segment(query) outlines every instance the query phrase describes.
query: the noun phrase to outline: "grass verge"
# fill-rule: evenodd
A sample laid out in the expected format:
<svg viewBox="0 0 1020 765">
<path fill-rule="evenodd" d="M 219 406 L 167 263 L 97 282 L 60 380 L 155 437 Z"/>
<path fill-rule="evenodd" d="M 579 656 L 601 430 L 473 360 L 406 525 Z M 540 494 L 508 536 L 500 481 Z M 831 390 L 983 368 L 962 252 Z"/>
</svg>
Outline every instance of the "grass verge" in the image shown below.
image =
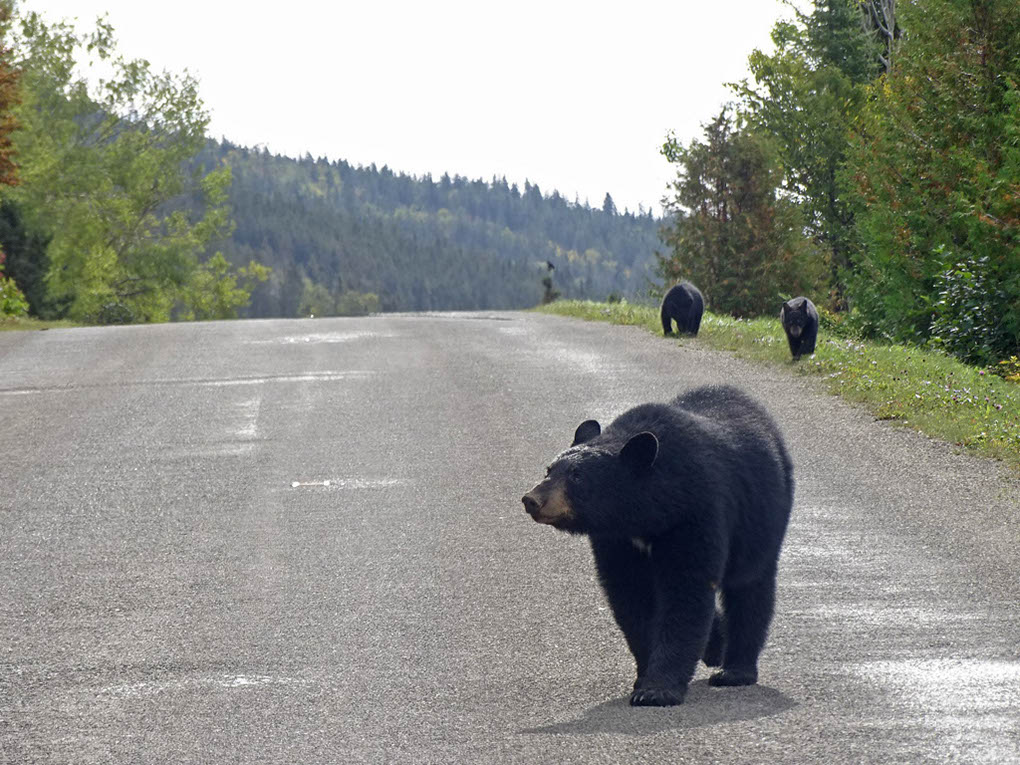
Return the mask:
<svg viewBox="0 0 1020 765">
<path fill-rule="evenodd" d="M 68 328 L 81 326 L 73 322 L 64 320 L 50 321 L 45 321 L 32 318 L 8 317 L 2 317 L 0 320 L 0 331 L 37 330 L 57 328 Z"/>
<path fill-rule="evenodd" d="M 815 354 L 794 364 L 778 319 L 742 320 L 705 313 L 697 340 L 684 340 L 736 353 L 740 357 L 783 366 L 793 373 L 820 377 L 831 392 L 866 406 L 879 419 L 892 421 L 960 446 L 977 454 L 1005 461 L 1014 470 L 1020 470 L 1020 385 L 959 361 L 940 352 L 900 345 L 887 345 L 834 336 L 822 328 Z M 662 335 L 658 308 L 624 303 L 611 304 L 582 301 L 558 301 L 537 310 L 548 313 L 643 327 L 653 333 Z"/>
</svg>

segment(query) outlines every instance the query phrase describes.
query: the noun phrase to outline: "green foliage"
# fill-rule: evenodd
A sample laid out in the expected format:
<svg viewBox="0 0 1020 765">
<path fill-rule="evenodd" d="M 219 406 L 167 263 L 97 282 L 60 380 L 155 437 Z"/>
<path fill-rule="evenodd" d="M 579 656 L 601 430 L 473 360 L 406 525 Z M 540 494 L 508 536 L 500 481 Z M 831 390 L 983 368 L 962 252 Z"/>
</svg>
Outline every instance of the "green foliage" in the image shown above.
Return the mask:
<svg viewBox="0 0 1020 765">
<path fill-rule="evenodd" d="M 857 335 L 848 319 L 848 314 L 845 312 L 839 312 L 831 310 L 823 306 L 815 305 L 819 316 L 819 329 L 822 334 L 831 336 L 848 337 L 857 337 Z"/>
<path fill-rule="evenodd" d="M 22 72 L 22 102 L 15 112 L 21 128 L 12 136 L 21 168 L 22 185 L 8 193 L 23 215 L 27 227 L 48 242 L 47 300 L 59 310 L 76 319 L 104 322 L 168 320 L 176 302 L 194 294 L 199 258 L 210 243 L 230 233 L 227 192 L 230 182 L 229 168 L 221 167 L 207 174 L 187 172 L 184 165 L 204 147 L 207 118 L 192 77 L 153 72 L 145 60 L 129 60 L 117 54 L 111 26 L 101 19 L 90 33 L 79 34 L 68 22 L 47 24 L 34 12 L 21 15 L 12 48 Z M 83 63 L 99 61 L 110 74 L 91 87 L 80 73 Z"/>
<path fill-rule="evenodd" d="M 8 317 L 0 321 L 0 331 L 20 331 L 43 330 L 62 328 L 71 328 L 79 325 L 66 320 L 41 320 L 33 318 L 29 316 L 23 317 Z"/>
<path fill-rule="evenodd" d="M 999 315 L 1000 306 L 1009 298 L 1001 288 L 997 287 L 991 277 L 988 258 L 956 263 L 946 269 L 936 280 L 937 299 L 933 305 L 933 318 L 931 326 L 931 343 L 969 363 L 986 364 L 996 360 L 1001 349 L 1008 346 L 1010 341 Z"/>
<path fill-rule="evenodd" d="M 29 306 L 25 296 L 18 287 L 14 280 L 4 275 L 4 266 L 5 254 L 0 250 L 0 317 L 22 317 L 27 315 Z"/>
<path fill-rule="evenodd" d="M 699 286 L 713 310 L 737 316 L 772 315 L 778 308 L 783 293 L 815 295 L 823 288 L 827 266 L 824 255 L 803 236 L 804 221 L 796 204 L 778 192 L 783 175 L 773 145 L 768 140 L 734 122 L 724 109 L 705 129 L 705 139 L 683 146 L 671 135 L 661 150 L 668 160 L 678 166 L 678 178 L 671 186 L 672 198 L 667 200 L 667 210 L 674 218 L 662 229 L 662 239 L 672 249 L 668 256 L 658 255 L 658 272 L 666 287 L 683 277 Z"/>
<path fill-rule="evenodd" d="M 305 278 L 303 291 L 298 310 L 299 314 L 303 316 L 332 316 L 336 314 L 336 297 L 324 286 Z"/>
<path fill-rule="evenodd" d="M 380 305 L 379 297 L 373 293 L 363 293 L 347 290 L 341 294 L 337 302 L 337 315 L 344 316 L 362 316 L 378 312 Z"/>
<path fill-rule="evenodd" d="M 48 240 L 25 227 L 24 218 L 19 207 L 11 200 L 0 200 L 0 247 L 6 255 L 5 269 L 8 277 L 16 283 L 28 302 L 29 311 L 33 316 L 48 317 L 58 312 L 51 304 L 48 298 L 44 278 L 50 262 L 46 253 Z"/>
<path fill-rule="evenodd" d="M 239 269 L 233 269 L 222 253 L 218 252 L 193 271 L 187 285 L 181 292 L 180 318 L 187 320 L 237 319 L 239 309 L 248 304 L 252 291 L 256 284 L 267 281 L 272 270 L 254 261 Z"/>
<path fill-rule="evenodd" d="M 879 44 L 863 28 L 859 0 L 816 0 L 809 15 L 794 9 L 796 22 L 780 21 L 771 33 L 776 51 L 768 54 L 756 49 L 748 59 L 753 82 L 744 81 L 732 86 L 741 100 L 741 111 L 752 127 L 772 139 L 782 171 L 784 191 L 798 201 L 803 212 L 805 228 L 830 259 L 832 285 L 838 295 L 842 292 L 841 275 L 848 268 L 853 244 L 853 214 L 845 199 L 845 187 L 840 172 L 845 163 L 848 138 L 856 113 L 863 107 L 867 92 L 866 85 L 880 74 Z"/>
<path fill-rule="evenodd" d="M 1016 352 L 1020 341 L 1020 184 L 1020 4 L 1015 0 L 919 0 L 901 5 L 902 24 L 906 32 L 889 75 L 876 85 L 860 120 L 846 175 L 853 183 L 858 235 L 862 243 L 849 291 L 862 328 L 899 340 L 924 341 L 934 335 L 941 345 L 967 359 L 1001 358 Z"/>
<path fill-rule="evenodd" d="M 994 374 L 1010 382 L 1016 383 L 1020 383 L 1020 359 L 1015 355 L 999 362 L 992 370 Z"/>
<path fill-rule="evenodd" d="M 302 305 L 306 278 L 338 298 L 345 289 L 378 295 L 381 310 L 433 310 L 531 307 L 540 303 L 543 293 L 539 272 L 547 260 L 555 265 L 556 289 L 569 296 L 605 295 L 614 290 L 629 297 L 641 293 L 651 275 L 659 222 L 649 214 L 613 211 L 568 202 L 558 194 L 544 195 L 537 186 L 526 183 L 523 192 L 500 177 L 487 182 L 459 177 L 414 177 L 373 166 L 357 168 L 344 161 L 306 158 L 298 160 L 210 141 L 195 166 L 230 166 L 233 176 L 229 202 L 237 225 L 232 237 L 221 245 L 226 258 L 235 264 L 255 259 L 274 268 L 270 280 L 255 289 L 246 316 L 308 316 Z"/>
</svg>

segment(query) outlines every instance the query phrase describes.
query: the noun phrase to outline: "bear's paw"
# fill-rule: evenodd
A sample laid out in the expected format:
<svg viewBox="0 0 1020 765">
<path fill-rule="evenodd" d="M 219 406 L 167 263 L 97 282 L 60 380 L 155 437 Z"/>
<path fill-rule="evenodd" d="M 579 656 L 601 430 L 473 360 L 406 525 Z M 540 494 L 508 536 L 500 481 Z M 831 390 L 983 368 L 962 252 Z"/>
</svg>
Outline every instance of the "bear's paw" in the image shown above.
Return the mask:
<svg viewBox="0 0 1020 765">
<path fill-rule="evenodd" d="M 757 670 L 741 670 L 725 669 L 711 675 L 709 679 L 709 685 L 719 687 L 727 687 L 753 685 L 757 683 Z"/>
<path fill-rule="evenodd" d="M 633 706 L 675 706 L 683 703 L 686 689 L 648 688 L 634 690 L 630 698 L 630 704 Z"/>
</svg>

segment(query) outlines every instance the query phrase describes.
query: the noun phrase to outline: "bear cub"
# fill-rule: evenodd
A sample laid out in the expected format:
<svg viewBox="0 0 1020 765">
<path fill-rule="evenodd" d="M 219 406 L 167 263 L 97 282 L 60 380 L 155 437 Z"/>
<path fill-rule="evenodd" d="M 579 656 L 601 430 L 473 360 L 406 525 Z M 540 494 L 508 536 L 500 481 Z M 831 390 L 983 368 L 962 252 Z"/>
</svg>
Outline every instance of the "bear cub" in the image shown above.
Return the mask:
<svg viewBox="0 0 1020 765">
<path fill-rule="evenodd" d="M 802 296 L 791 299 L 784 303 L 781 309 L 780 319 L 786 334 L 791 352 L 794 360 L 798 360 L 803 355 L 810 355 L 814 353 L 818 331 L 819 319 L 816 308 L 810 299 Z"/>
<path fill-rule="evenodd" d="M 668 336 L 673 334 L 672 324 L 675 320 L 679 332 L 697 336 L 704 310 L 704 302 L 702 294 L 693 284 L 685 280 L 670 289 L 665 295 L 661 305 L 660 314 L 664 335 Z"/>
<path fill-rule="evenodd" d="M 630 700 L 631 705 L 666 706 L 682 703 L 699 659 L 722 668 L 708 680 L 713 687 L 756 684 L 759 659 L 773 614 L 778 559 L 793 501 L 792 465 L 778 427 L 764 408 L 743 392 L 727 385 L 693 389 L 667 404 L 645 403 L 623 413 L 604 429 L 592 419 L 577 427 L 572 445 L 552 462 L 544 479 L 523 496 L 524 507 L 534 521 L 589 538 L 600 583 L 636 663 L 637 677 Z"/>
</svg>

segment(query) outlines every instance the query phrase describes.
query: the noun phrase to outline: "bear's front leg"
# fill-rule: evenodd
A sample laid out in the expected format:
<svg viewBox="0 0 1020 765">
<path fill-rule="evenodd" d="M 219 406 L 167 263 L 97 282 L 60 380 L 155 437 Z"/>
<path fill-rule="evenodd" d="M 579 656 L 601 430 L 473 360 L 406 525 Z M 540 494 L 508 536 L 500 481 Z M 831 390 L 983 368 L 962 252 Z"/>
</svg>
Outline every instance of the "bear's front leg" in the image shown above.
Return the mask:
<svg viewBox="0 0 1020 765">
<path fill-rule="evenodd" d="M 629 538 L 592 536 L 591 543 L 599 579 L 615 619 L 623 634 L 635 660 L 638 683 L 647 671 L 650 648 L 649 633 L 654 607 L 654 590 L 649 552 Z"/>
<path fill-rule="evenodd" d="M 690 544 L 672 545 L 660 539 L 653 544 L 651 557 L 655 603 L 650 629 L 650 651 L 647 671 L 638 680 L 630 699 L 631 706 L 670 706 L 682 703 L 698 662 L 705 652 L 715 616 L 715 587 L 722 565 L 710 555 L 706 557 L 704 549 L 693 555 L 687 548 Z"/>
</svg>

